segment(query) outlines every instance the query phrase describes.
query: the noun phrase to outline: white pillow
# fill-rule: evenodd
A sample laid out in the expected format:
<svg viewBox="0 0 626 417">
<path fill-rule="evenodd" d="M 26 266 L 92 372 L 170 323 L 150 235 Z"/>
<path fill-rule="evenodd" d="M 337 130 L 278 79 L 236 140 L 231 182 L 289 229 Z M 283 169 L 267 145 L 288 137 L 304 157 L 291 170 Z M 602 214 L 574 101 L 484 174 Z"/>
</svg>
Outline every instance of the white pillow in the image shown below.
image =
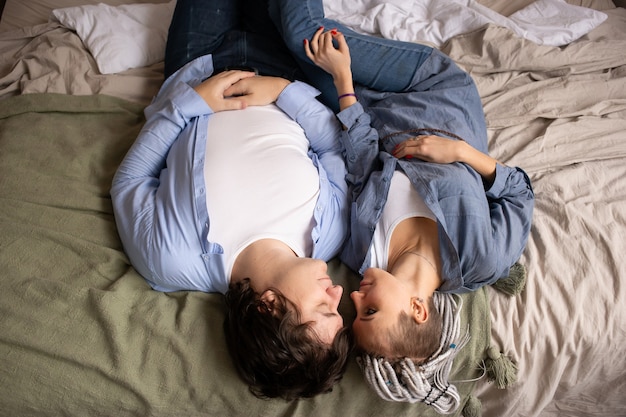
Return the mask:
<svg viewBox="0 0 626 417">
<path fill-rule="evenodd" d="M 58 22 L 67 28 L 75 31 L 95 59 L 99 70 L 103 74 L 110 74 L 119 72 L 129 69 L 147 66 L 162 61 L 164 57 L 168 30 L 175 6 L 177 0 L 172 0 L 168 3 L 148 4 L 131 4 L 116 6 L 111 6 L 104 4 L 78 6 L 53 10 L 49 20 Z"/>
</svg>

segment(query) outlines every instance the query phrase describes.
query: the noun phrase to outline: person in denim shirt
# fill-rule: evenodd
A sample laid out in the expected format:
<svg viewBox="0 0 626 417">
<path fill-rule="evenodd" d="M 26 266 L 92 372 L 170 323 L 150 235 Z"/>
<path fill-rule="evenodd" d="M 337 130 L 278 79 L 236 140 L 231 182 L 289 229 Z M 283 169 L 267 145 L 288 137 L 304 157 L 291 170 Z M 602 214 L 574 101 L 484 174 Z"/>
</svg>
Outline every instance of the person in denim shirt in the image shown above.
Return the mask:
<svg viewBox="0 0 626 417">
<path fill-rule="evenodd" d="M 324 19 L 322 0 L 271 0 L 270 14 L 302 70 L 322 93 L 321 97 L 337 114 L 344 127 L 342 139 L 352 197 L 350 237 L 341 255 L 343 262 L 362 275 L 360 289 L 351 294 L 357 314 L 352 326 L 366 379 L 383 398 L 394 401 L 421 401 L 434 406 L 441 412 L 451 412 L 458 404 L 457 390 L 446 381 L 452 359 L 467 339 L 458 332 L 458 307 L 452 294 L 472 291 L 508 276 L 510 268 L 520 257 L 528 239 L 534 203 L 534 196 L 529 178 L 521 168 L 505 166 L 488 155 L 486 125 L 479 94 L 471 77 L 444 54 L 425 45 L 388 40 L 355 33 L 337 22 Z"/>
<path fill-rule="evenodd" d="M 256 395 L 287 398 L 306 397 L 328 391 L 344 372 L 349 348 L 347 331 L 337 309 L 343 290 L 328 277 L 326 261 L 338 255 L 348 233 L 349 197 L 339 139 L 341 128 L 332 111 L 315 99 L 320 91 L 302 82 L 297 65 L 283 45 L 260 2 L 178 0 L 170 28 L 165 63 L 166 80 L 155 99 L 145 110 L 146 123 L 115 174 L 111 191 L 115 217 L 122 242 L 131 263 L 156 291 L 186 290 L 225 293 L 228 310 L 225 323 L 226 338 L 237 369 Z M 261 73 L 225 68 L 229 66 L 252 66 Z"/>
</svg>

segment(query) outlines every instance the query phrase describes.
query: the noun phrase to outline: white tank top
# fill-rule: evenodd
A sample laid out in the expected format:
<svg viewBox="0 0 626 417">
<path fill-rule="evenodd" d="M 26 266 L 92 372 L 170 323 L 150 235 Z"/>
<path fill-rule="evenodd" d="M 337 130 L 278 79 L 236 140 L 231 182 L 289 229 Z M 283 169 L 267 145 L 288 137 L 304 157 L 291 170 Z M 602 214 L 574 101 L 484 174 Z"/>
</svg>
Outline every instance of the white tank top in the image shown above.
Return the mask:
<svg viewBox="0 0 626 417">
<path fill-rule="evenodd" d="M 425 217 L 430 219 L 436 221 L 436 217 L 426 205 L 424 201 L 414 188 L 405 173 L 396 169 L 392 178 L 387 200 L 381 216 L 376 226 L 372 243 L 370 248 L 371 254 L 371 267 L 387 270 L 388 266 L 389 248 L 392 235 L 395 228 L 402 220 L 412 217 Z"/>
<path fill-rule="evenodd" d="M 309 143 L 301 126 L 274 105 L 248 107 L 243 110 L 218 112 L 209 117 L 204 175 L 206 186 L 207 207 L 210 221 L 208 240 L 220 244 L 224 250 L 227 276 L 230 277 L 235 259 L 244 248 L 259 239 L 272 238 L 284 242 L 299 256 L 311 256 L 313 245 L 311 234 L 314 223 L 313 215 L 319 192 L 319 174 L 308 155 Z"/>
</svg>

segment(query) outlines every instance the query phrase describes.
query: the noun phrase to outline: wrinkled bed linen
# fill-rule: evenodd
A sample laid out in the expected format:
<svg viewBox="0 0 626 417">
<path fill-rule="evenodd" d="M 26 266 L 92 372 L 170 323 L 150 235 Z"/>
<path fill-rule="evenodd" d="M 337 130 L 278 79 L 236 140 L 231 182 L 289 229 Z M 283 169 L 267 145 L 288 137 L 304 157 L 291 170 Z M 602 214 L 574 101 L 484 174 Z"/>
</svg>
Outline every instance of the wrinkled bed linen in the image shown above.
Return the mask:
<svg viewBox="0 0 626 417">
<path fill-rule="evenodd" d="M 147 67 L 128 70 L 118 74 L 104 75 L 99 73 L 94 59 L 86 49 L 78 36 L 73 32 L 56 23 L 49 23 L 14 31 L 0 33 L 0 97 L 45 92 L 79 95 L 104 94 L 115 96 L 146 105 L 150 103 L 163 81 L 163 61 Z"/>
<path fill-rule="evenodd" d="M 517 416 L 530 417 L 611 417 L 626 415 L 626 378 L 623 348 L 626 344 L 626 285 L 622 282 L 626 272 L 623 256 L 626 251 L 626 64 L 626 10 L 611 8 L 601 1 L 607 20 L 582 38 L 566 47 L 542 46 L 519 37 L 507 29 L 493 24 L 449 40 L 441 47 L 475 78 L 484 105 L 488 124 L 490 153 L 503 162 L 521 166 L 529 173 L 536 193 L 536 209 L 529 243 L 521 261 L 528 269 L 528 284 L 522 295 L 513 301 L 490 290 L 492 340 L 519 363 L 519 382 L 503 391 L 482 380 L 477 389 L 485 417 Z M 0 35 L 0 98 L 23 93 L 56 92 L 75 94 L 110 94 L 146 105 L 160 85 L 162 68 L 157 65 L 112 76 L 99 76 L 76 35 L 59 26 L 45 25 L 29 30 Z"/>
<path fill-rule="evenodd" d="M 530 239 L 522 260 L 529 272 L 527 288 L 514 303 L 491 291 L 492 338 L 519 363 L 520 382 L 500 393 L 488 384 L 479 384 L 478 395 L 483 403 L 483 416 L 559 417 L 564 415 L 577 417 L 626 415 L 626 364 L 623 347 L 626 342 L 626 286 L 623 281 L 626 271 L 623 255 L 626 248 L 626 73 L 626 9 L 607 10 L 608 21 L 577 42 L 562 48 L 537 45 L 519 38 L 503 28 L 494 26 L 452 39 L 442 48 L 471 74 L 477 83 L 487 116 L 490 153 L 503 162 L 523 166 L 531 178 L 536 196 L 536 205 Z"/>
<path fill-rule="evenodd" d="M 542 45 L 561 46 L 579 38 L 602 23 L 607 18 L 604 13 L 591 9 L 569 4 L 564 0 L 537 0 L 506 17 L 474 0 L 433 0 L 414 2 L 402 0 L 325 0 L 324 7 L 326 17 L 342 22 L 357 32 L 410 42 L 419 42 L 439 47 L 452 37 L 471 32 L 488 24 L 492 24 L 504 27 L 521 37 Z"/>
</svg>

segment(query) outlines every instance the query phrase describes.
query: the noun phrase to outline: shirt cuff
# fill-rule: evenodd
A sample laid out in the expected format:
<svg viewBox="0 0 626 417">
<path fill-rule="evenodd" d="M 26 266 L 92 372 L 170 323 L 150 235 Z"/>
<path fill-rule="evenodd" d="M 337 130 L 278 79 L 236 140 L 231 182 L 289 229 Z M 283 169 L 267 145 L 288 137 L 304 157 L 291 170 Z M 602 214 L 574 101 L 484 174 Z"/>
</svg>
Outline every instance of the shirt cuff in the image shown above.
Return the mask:
<svg viewBox="0 0 626 417">
<path fill-rule="evenodd" d="M 276 105 L 293 119 L 294 119 L 301 107 L 307 103 L 309 99 L 314 99 L 320 94 L 320 91 L 313 87 L 305 83 L 298 81 L 294 81 L 285 87 L 276 100 Z"/>
<path fill-rule="evenodd" d="M 356 102 L 347 108 L 339 112 L 337 115 L 338 118 L 344 126 L 348 129 L 352 127 L 357 123 L 358 119 L 364 112 L 364 110 L 360 102 Z"/>
<path fill-rule="evenodd" d="M 487 196 L 493 198 L 499 198 L 505 191 L 507 187 L 507 182 L 512 170 L 516 169 L 509 167 L 499 164 L 501 163 L 496 163 L 496 171 L 495 178 L 492 185 L 486 192 Z"/>
<path fill-rule="evenodd" d="M 173 96 L 172 103 L 185 119 L 189 120 L 198 116 L 212 114 L 214 112 L 202 97 L 189 85 L 185 83 L 181 83 L 180 85 L 176 86 L 179 93 Z"/>
</svg>

